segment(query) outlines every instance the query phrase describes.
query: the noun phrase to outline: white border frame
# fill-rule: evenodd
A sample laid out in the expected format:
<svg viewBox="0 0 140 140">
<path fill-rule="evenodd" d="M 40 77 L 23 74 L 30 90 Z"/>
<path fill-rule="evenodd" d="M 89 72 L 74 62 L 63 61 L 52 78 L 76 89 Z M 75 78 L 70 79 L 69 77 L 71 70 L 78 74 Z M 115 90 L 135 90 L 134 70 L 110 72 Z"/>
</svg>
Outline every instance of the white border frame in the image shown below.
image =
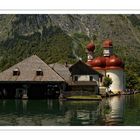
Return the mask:
<svg viewBox="0 0 140 140">
<path fill-rule="evenodd" d="M 46 0 L 23 0 L 25 1 L 17 0 L 2 0 L 0 3 L 0 14 L 140 14 L 140 11 L 139 0 L 134 0 L 130 1 L 130 0 L 125 1 L 119 0 L 68 0 L 70 1 L 64 0 L 60 0 L 54 1 L 56 0 L 50 0 L 49 2 Z M 0 126 L 0 131 L 51 131 L 100 131 L 140 131 L 140 127 L 138 126 L 112 126 L 114 127 L 108 126 L 75 126 L 77 127 L 71 126 L 15 126 Z"/>
</svg>

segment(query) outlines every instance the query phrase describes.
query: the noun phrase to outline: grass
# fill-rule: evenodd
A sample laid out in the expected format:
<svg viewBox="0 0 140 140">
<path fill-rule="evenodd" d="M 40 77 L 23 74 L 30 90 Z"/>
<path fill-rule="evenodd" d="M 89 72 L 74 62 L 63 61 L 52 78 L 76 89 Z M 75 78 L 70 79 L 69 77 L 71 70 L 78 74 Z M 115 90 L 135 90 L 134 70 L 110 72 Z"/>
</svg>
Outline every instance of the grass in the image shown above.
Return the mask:
<svg viewBox="0 0 140 140">
<path fill-rule="evenodd" d="M 69 100 L 101 100 L 103 98 L 99 95 L 92 95 L 86 96 L 82 96 L 78 95 L 80 96 L 71 96 L 66 98 Z"/>
</svg>

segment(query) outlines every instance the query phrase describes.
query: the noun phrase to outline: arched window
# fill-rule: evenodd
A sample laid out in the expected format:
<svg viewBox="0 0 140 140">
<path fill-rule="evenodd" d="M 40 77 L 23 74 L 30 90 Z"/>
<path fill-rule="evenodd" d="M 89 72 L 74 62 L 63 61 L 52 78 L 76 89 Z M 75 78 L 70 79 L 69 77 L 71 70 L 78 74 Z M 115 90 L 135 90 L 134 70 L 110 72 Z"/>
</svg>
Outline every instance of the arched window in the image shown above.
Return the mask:
<svg viewBox="0 0 140 140">
<path fill-rule="evenodd" d="M 90 76 L 89 80 L 90 78 L 90 81 L 93 81 L 93 76 Z"/>
<path fill-rule="evenodd" d="M 78 76 L 74 76 L 74 81 L 78 81 Z"/>
</svg>

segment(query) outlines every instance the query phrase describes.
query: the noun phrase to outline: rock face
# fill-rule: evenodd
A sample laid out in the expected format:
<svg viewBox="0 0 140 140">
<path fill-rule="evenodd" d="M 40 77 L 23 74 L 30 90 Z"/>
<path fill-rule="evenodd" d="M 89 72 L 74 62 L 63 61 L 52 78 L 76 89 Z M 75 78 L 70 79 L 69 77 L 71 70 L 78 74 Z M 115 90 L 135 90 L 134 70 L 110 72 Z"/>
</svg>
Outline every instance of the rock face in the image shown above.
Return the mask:
<svg viewBox="0 0 140 140">
<path fill-rule="evenodd" d="M 116 43 L 118 42 L 122 44 L 128 45 L 133 44 L 137 45 L 139 42 L 138 37 L 139 39 L 140 33 L 138 29 L 140 25 L 136 23 L 140 22 L 140 15 L 134 16 L 136 15 L 0 15 L 0 40 L 6 39 L 9 35 L 9 38 L 14 33 L 16 33 L 20 35 L 26 36 L 34 34 L 36 32 L 42 33 L 44 27 L 48 28 L 51 26 L 55 26 L 59 27 L 65 32 L 69 35 L 73 35 L 75 33 L 82 33 L 86 35 L 91 38 L 91 37 L 95 37 L 99 40 L 102 40 L 106 38 L 112 38 Z"/>
<path fill-rule="evenodd" d="M 3 69 L 19 61 L 32 54 L 36 54 L 49 63 L 58 62 L 56 61 L 64 62 L 62 61 L 74 62 L 79 56 L 84 60 L 86 59 L 85 48 L 86 43 L 93 39 L 97 45 L 96 54 L 101 54 L 102 41 L 107 38 L 111 38 L 113 41 L 115 51 L 124 59 L 126 59 L 126 64 L 129 64 L 129 60 L 135 61 L 139 61 L 138 56 L 139 58 L 140 46 L 140 15 L 0 15 L 0 56 L 0 69 Z"/>
</svg>

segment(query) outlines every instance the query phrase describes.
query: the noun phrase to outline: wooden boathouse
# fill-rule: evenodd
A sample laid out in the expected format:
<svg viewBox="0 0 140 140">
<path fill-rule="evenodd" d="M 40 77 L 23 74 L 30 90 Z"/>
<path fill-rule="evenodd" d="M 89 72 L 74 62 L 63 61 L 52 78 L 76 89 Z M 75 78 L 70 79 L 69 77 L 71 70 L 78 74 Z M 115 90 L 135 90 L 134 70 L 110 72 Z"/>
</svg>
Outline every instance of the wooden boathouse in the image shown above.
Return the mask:
<svg viewBox="0 0 140 140">
<path fill-rule="evenodd" d="M 68 87 L 67 92 L 68 90 L 67 95 L 70 95 L 68 94 L 69 92 L 72 96 L 74 94 L 79 95 L 84 94 L 82 95 L 87 95 L 91 94 L 91 95 L 95 94 L 99 94 L 99 91 L 100 81 L 102 81 L 102 77 L 103 75 L 98 72 L 97 71 L 93 69 L 85 63 L 80 60 L 79 61 L 72 65 L 70 63 L 70 65 L 66 63 L 65 65 L 60 64 L 56 63 L 57 64 L 51 64 L 50 67 L 56 71 L 59 75 L 64 78 L 68 86 L 66 87 Z"/>
<path fill-rule="evenodd" d="M 36 55 L 32 55 L 32 56 L 27 58 L 24 60 L 0 73 L 0 98 L 33 98 L 37 99 L 42 98 L 58 98 L 59 95 L 65 84 L 65 80 L 56 72 L 51 68 L 37 56 Z"/>
</svg>

